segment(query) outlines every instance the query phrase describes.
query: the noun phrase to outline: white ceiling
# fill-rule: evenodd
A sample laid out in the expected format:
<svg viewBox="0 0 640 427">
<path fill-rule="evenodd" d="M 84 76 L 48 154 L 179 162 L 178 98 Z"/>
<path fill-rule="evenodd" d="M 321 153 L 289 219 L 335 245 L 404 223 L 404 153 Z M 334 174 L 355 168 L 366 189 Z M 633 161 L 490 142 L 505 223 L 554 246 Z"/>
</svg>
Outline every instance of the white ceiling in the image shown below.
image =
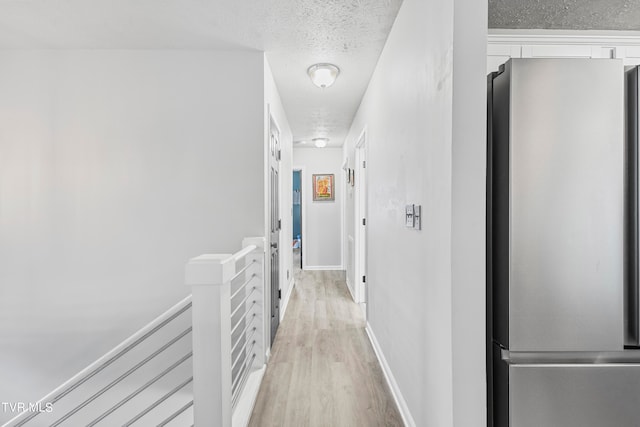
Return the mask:
<svg viewBox="0 0 640 427">
<path fill-rule="evenodd" d="M 0 0 L 0 48 L 49 48 L 164 49 L 254 49 L 266 51 L 277 84 L 292 128 L 294 141 L 329 136 L 331 146 L 342 144 L 367 85 L 402 0 Z M 335 84 L 328 89 L 320 89 L 312 85 L 306 73 L 307 67 L 318 62 L 330 62 L 339 66 L 342 72 Z"/>
</svg>

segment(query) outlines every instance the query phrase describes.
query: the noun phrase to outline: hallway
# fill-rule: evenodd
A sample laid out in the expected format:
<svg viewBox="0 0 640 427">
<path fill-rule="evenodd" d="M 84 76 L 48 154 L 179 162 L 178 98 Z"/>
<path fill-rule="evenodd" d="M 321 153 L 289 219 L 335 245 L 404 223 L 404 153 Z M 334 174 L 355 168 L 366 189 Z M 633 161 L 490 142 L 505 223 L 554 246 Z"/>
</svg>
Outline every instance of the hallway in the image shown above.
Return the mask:
<svg viewBox="0 0 640 427">
<path fill-rule="evenodd" d="M 366 427 L 381 426 L 403 426 L 401 418 L 365 331 L 365 320 L 358 306 L 352 301 L 346 286 L 344 273 L 336 271 L 298 271 L 296 273 L 296 284 L 283 321 L 278 332 L 250 423 L 251 427 L 287 426 L 306 427 L 323 426 Z"/>
</svg>

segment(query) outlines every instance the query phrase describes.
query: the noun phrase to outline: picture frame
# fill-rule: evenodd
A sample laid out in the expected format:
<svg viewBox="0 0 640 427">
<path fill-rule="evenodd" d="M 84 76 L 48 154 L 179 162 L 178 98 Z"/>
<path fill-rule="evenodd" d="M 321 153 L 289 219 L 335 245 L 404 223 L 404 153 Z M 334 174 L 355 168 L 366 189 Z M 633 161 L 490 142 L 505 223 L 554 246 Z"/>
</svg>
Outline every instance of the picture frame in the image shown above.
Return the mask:
<svg viewBox="0 0 640 427">
<path fill-rule="evenodd" d="M 312 174 L 313 197 L 313 201 L 334 201 L 335 199 L 334 174 Z"/>
</svg>

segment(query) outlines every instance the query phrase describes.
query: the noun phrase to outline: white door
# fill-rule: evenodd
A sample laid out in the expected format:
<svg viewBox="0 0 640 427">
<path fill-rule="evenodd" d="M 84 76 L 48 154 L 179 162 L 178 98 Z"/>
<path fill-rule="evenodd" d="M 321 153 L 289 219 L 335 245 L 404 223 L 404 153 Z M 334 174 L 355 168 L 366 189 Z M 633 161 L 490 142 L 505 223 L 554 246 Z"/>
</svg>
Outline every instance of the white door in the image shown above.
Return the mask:
<svg viewBox="0 0 640 427">
<path fill-rule="evenodd" d="M 271 337 L 271 344 L 274 341 L 279 324 L 280 313 L 279 309 L 280 299 L 280 274 L 279 270 L 280 258 L 279 244 L 281 224 L 281 220 L 279 214 L 279 169 L 280 151 L 279 130 L 271 117 L 270 119 L 269 158 L 270 210 L 270 216 L 269 220 L 270 228 L 270 266 L 271 270 L 270 280 L 271 290 L 270 294 L 271 306 L 271 321 L 270 325 Z"/>
</svg>

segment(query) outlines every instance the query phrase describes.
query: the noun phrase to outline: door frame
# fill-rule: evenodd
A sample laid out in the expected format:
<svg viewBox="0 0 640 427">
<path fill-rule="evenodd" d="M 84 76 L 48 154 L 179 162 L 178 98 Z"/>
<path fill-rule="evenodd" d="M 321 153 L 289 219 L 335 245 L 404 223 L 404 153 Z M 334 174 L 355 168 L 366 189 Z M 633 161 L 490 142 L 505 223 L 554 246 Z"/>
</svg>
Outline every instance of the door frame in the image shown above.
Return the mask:
<svg viewBox="0 0 640 427">
<path fill-rule="evenodd" d="M 354 201 L 354 216 L 355 220 L 354 227 L 354 235 L 355 245 L 354 250 L 355 292 L 356 302 L 365 308 L 364 313 L 366 318 L 368 310 L 366 306 L 367 302 L 368 286 L 362 282 L 362 277 L 367 275 L 367 231 L 368 225 L 362 226 L 362 219 L 365 218 L 368 222 L 367 211 L 367 183 L 368 183 L 366 171 L 366 162 L 364 168 L 362 162 L 367 160 L 366 141 L 366 133 L 367 131 L 366 126 L 362 131 L 355 146 L 354 155 L 355 182 Z"/>
<path fill-rule="evenodd" d="M 300 171 L 301 187 L 301 222 L 302 244 L 302 271 L 306 270 L 307 263 L 306 258 L 306 252 L 304 249 L 305 244 L 304 242 L 306 234 L 306 207 L 305 198 L 307 193 L 304 189 L 305 177 L 305 166 L 295 166 L 295 164 L 292 168 L 292 173 L 296 171 Z"/>
<path fill-rule="evenodd" d="M 271 229 L 271 205 L 272 201 L 271 182 L 271 159 L 270 146 L 271 142 L 272 126 L 275 128 L 280 139 L 282 136 L 280 127 L 276 119 L 273 115 L 269 104 L 267 104 L 267 129 L 265 149 L 265 211 L 265 231 L 267 244 L 265 250 L 265 280 L 265 289 L 263 294 L 265 302 L 265 309 L 264 313 L 269 313 L 265 318 L 265 342 L 269 342 L 269 356 L 270 352 L 271 344 L 276 336 L 271 334 L 272 302 L 272 286 L 271 279 L 272 275 L 271 266 L 271 243 L 277 243 L 279 252 L 278 261 L 278 270 L 279 270 L 277 287 L 281 292 L 282 286 L 282 233 L 280 228 L 278 235 L 278 242 L 272 242 Z M 281 208 L 282 182 L 279 164 L 278 165 L 278 204 L 277 211 L 279 215 L 278 221 L 282 216 Z M 276 155 L 277 161 L 280 162 L 280 155 Z M 278 314 L 278 323 L 280 323 L 280 314 Z M 279 149 L 282 153 L 281 141 Z"/>
</svg>

